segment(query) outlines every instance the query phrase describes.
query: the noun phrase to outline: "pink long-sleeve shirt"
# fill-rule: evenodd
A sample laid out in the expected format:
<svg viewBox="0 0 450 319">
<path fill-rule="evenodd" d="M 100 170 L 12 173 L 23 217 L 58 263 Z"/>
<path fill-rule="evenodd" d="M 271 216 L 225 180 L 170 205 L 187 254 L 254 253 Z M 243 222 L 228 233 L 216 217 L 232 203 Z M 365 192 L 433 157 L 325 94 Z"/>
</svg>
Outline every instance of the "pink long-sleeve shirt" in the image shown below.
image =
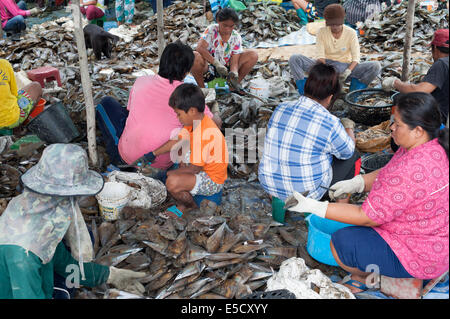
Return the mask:
<svg viewBox="0 0 450 319">
<path fill-rule="evenodd" d="M 18 15 L 21 15 L 25 17 L 30 16 L 30 10 L 21 10 L 14 1 L 15 0 L 0 0 L 0 15 L 2 24 L 2 28 L 5 27 L 5 26 L 9 19 L 10 19 Z"/>
<path fill-rule="evenodd" d="M 373 229 L 386 241 L 409 274 L 416 278 L 425 279 L 435 278 L 447 271 L 449 266 L 449 162 L 446 152 L 439 144 L 436 138 L 409 151 L 401 147 L 388 164 L 381 169 L 362 208 L 368 217 L 380 225 Z"/>
</svg>

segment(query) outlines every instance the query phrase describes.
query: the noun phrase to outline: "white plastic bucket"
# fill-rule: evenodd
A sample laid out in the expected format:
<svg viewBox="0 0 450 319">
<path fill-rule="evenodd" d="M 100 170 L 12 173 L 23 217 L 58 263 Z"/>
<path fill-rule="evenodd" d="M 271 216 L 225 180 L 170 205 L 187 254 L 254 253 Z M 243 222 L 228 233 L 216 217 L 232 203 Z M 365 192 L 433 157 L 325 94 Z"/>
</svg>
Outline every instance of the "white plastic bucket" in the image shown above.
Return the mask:
<svg viewBox="0 0 450 319">
<path fill-rule="evenodd" d="M 249 89 L 250 89 L 250 93 L 266 100 L 269 96 L 269 83 L 265 80 L 261 78 L 256 78 L 250 82 Z"/>
<path fill-rule="evenodd" d="M 121 211 L 127 204 L 130 198 L 130 194 L 131 188 L 124 183 L 118 182 L 106 182 L 103 189 L 100 193 L 96 195 L 99 205 L 100 211 L 103 217 L 107 221 L 111 221 L 119 219 L 119 215 Z"/>
</svg>

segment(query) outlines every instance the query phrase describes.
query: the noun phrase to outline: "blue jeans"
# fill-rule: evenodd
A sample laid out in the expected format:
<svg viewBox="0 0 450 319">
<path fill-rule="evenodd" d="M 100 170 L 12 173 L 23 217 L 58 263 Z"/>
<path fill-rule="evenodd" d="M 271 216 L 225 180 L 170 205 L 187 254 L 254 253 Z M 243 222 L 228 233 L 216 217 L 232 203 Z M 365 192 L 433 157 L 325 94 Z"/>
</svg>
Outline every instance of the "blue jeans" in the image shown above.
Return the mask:
<svg viewBox="0 0 450 319">
<path fill-rule="evenodd" d="M 22 15 L 18 15 L 8 20 L 3 30 L 6 32 L 18 33 L 26 29 L 25 19 Z M 27 7 L 25 1 L 21 0 L 17 5 L 22 10 L 27 10 Z"/>
<path fill-rule="evenodd" d="M 110 96 L 102 98 L 102 99 L 96 108 L 96 114 L 97 124 L 102 134 L 106 149 L 111 161 L 115 165 L 126 164 L 121 158 L 118 149 L 118 143 L 124 129 L 127 117 L 129 113 L 127 109 L 121 106 L 119 102 Z"/>
</svg>

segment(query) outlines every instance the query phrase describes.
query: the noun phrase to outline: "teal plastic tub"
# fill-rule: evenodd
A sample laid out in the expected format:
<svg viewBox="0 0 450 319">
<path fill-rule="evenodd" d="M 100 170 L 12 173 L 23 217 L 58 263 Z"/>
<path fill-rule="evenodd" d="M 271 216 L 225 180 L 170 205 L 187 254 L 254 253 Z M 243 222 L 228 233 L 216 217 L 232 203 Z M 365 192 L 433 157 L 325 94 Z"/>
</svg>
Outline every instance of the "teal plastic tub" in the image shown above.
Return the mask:
<svg viewBox="0 0 450 319">
<path fill-rule="evenodd" d="M 338 266 L 331 252 L 330 243 L 331 239 L 331 235 L 336 231 L 342 228 L 347 227 L 353 225 L 338 222 L 331 220 L 319 217 L 315 215 L 311 214 L 305 219 L 308 224 L 308 233 L 307 250 L 310 256 L 316 260 L 322 263 L 333 266 Z"/>
</svg>

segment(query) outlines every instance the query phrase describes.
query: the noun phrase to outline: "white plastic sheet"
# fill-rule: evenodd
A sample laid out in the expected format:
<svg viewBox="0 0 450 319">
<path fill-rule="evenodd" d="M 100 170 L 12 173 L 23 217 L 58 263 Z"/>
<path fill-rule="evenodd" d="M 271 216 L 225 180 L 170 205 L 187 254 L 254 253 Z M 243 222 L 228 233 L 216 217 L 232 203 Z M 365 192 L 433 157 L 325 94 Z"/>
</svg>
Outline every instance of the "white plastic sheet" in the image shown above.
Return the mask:
<svg viewBox="0 0 450 319">
<path fill-rule="evenodd" d="M 165 185 L 160 181 L 143 175 L 138 173 L 134 173 L 117 171 L 112 171 L 108 176 L 108 181 L 114 181 L 127 183 L 132 189 L 130 195 L 130 199 L 127 206 L 147 209 L 156 207 L 163 203 L 167 196 L 167 191 Z"/>
<path fill-rule="evenodd" d="M 280 289 L 286 289 L 295 294 L 297 299 L 355 299 L 355 297 L 347 287 L 333 282 L 318 269 L 310 269 L 306 266 L 305 261 L 301 258 L 292 257 L 281 264 L 279 271 L 272 276 L 268 281 L 266 291 L 270 291 Z"/>
</svg>

